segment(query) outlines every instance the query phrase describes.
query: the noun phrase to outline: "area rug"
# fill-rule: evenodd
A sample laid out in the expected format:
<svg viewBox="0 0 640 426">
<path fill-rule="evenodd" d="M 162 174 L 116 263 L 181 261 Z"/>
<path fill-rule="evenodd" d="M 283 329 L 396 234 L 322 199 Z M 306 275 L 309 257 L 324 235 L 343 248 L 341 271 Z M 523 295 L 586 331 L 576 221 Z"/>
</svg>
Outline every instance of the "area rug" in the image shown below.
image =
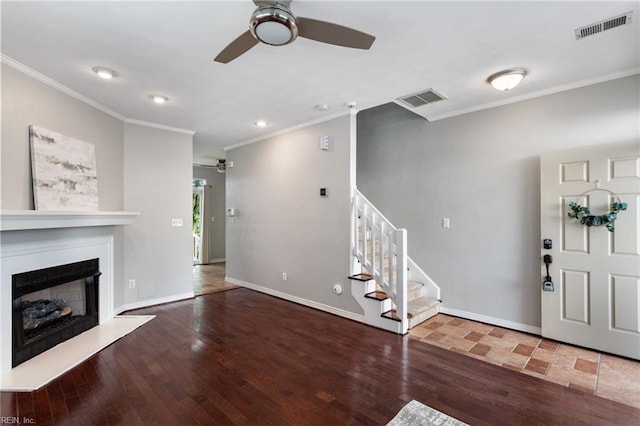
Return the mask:
<svg viewBox="0 0 640 426">
<path fill-rule="evenodd" d="M 19 365 L 0 377 L 0 391 L 33 391 L 39 389 L 103 349 L 141 326 L 155 317 L 154 315 L 127 315 L 125 316 L 117 316 L 110 320 L 54 347 L 47 351 Z"/>
<path fill-rule="evenodd" d="M 467 424 L 460 421 L 415 400 L 412 400 L 400 410 L 396 416 L 386 425 L 389 426 L 408 426 L 427 425 L 450 426 L 468 426 Z"/>
</svg>

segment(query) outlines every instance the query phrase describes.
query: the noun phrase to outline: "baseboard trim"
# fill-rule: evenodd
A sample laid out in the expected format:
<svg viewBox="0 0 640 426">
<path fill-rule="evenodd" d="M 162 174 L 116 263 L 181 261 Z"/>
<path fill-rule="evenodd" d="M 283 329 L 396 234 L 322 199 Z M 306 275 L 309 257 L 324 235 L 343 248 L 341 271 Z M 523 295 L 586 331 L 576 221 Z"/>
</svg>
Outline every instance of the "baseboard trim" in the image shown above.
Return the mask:
<svg viewBox="0 0 640 426">
<path fill-rule="evenodd" d="M 480 322 L 489 324 L 501 327 L 524 332 L 541 336 L 541 328 L 498 318 L 484 315 L 441 306 L 440 305 L 439 312 L 441 313 Z"/>
<path fill-rule="evenodd" d="M 339 316 L 345 318 L 366 324 L 364 315 L 358 314 L 340 309 L 332 306 L 285 293 L 252 283 L 226 276 L 225 281 L 263 293 L 289 301 Z"/>
<path fill-rule="evenodd" d="M 148 307 L 187 299 L 195 298 L 194 291 L 190 292 L 181 294 L 147 300 L 126 304 L 114 309 L 114 316 L 118 315 L 126 311 Z"/>
<path fill-rule="evenodd" d="M 218 258 L 214 259 L 210 259 L 209 263 L 213 264 L 214 263 L 222 263 L 226 262 L 226 258 Z"/>
</svg>

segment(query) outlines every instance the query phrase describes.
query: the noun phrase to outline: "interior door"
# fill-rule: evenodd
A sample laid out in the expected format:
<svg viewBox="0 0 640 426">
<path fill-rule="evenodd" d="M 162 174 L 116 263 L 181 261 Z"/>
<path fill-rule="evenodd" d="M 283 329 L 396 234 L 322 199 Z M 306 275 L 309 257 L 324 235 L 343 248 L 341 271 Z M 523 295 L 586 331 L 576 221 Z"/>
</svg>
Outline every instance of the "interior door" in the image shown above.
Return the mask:
<svg viewBox="0 0 640 426">
<path fill-rule="evenodd" d="M 541 158 L 541 223 L 542 239 L 552 239 L 552 249 L 542 248 L 542 255 L 552 255 L 549 271 L 553 284 L 553 291 L 543 291 L 546 269 L 542 263 L 541 291 L 542 295 L 542 333 L 545 337 L 640 360 L 640 141 L 627 144 L 615 144 L 577 149 L 547 154 Z M 604 226 L 587 226 L 568 216 L 571 201 L 589 208 L 594 216 L 609 213 L 616 196 L 628 205 L 627 209 L 618 213 L 613 233 Z"/>
</svg>

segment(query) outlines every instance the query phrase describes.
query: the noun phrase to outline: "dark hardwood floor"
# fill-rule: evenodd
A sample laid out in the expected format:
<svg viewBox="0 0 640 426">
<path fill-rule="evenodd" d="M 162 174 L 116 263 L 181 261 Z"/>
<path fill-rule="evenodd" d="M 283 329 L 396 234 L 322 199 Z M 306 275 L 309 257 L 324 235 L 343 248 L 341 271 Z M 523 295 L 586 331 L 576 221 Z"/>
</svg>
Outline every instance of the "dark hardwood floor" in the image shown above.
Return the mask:
<svg viewBox="0 0 640 426">
<path fill-rule="evenodd" d="M 345 424 L 384 425 L 412 398 L 473 425 L 597 424 L 640 425 L 640 410 L 479 361 L 469 357 L 245 289 L 239 289 L 132 312 L 138 314 L 157 314 L 156 318 L 38 391 L 30 393 L 1 393 L 1 415 L 33 419 L 37 425 L 90 424 L 121 425 L 154 424 L 179 425 L 204 424 L 340 425 Z"/>
</svg>

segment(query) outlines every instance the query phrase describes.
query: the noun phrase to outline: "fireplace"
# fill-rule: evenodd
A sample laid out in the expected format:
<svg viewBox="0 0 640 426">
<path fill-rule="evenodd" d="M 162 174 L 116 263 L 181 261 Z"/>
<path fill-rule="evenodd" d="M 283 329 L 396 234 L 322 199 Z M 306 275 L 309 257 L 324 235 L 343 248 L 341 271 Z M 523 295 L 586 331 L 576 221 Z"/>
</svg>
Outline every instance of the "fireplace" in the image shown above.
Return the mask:
<svg viewBox="0 0 640 426">
<path fill-rule="evenodd" d="M 12 275 L 12 368 L 64 341 L 69 339 L 99 324 L 99 278 L 101 274 L 99 266 L 100 260 L 96 258 L 57 266 L 19 273 Z"/>
<path fill-rule="evenodd" d="M 13 276 L 27 272 L 80 262 L 90 259 L 99 259 L 99 285 L 95 285 L 99 294 L 97 303 L 99 327 L 114 318 L 114 304 L 121 306 L 124 302 L 124 292 L 115 288 L 116 277 L 121 281 L 124 271 L 117 264 L 123 244 L 123 225 L 132 223 L 138 213 L 132 212 L 52 212 L 27 210 L 11 211 L 0 211 L 0 377 L 26 365 L 24 363 L 14 368 L 12 348 L 13 344 Z M 80 278 L 84 283 L 84 276 Z"/>
</svg>

